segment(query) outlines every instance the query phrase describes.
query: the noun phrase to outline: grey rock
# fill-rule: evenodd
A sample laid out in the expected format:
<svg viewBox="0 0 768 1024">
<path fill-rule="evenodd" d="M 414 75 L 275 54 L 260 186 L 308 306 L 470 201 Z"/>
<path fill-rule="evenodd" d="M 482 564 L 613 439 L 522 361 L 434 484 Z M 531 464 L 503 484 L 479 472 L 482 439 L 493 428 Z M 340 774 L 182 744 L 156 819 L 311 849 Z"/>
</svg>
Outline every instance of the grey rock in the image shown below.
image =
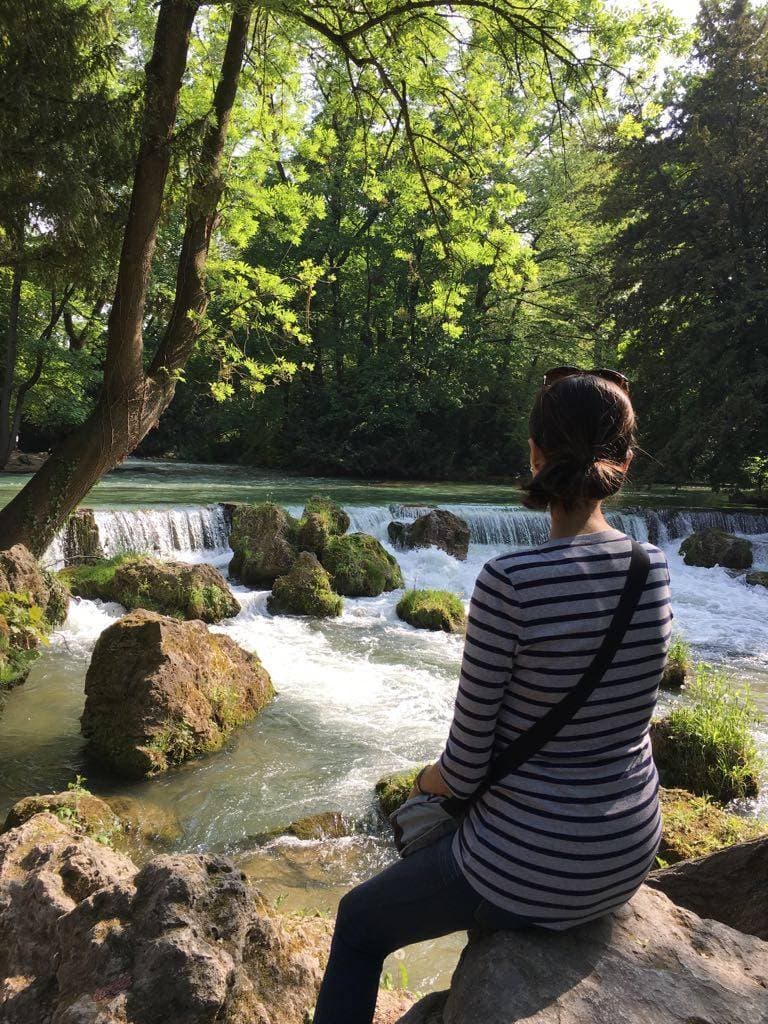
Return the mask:
<svg viewBox="0 0 768 1024">
<path fill-rule="evenodd" d="M 441 1014 L 438 996 L 427 997 L 401 1018 L 400 1024 L 620 1024 L 768 1024 L 768 943 L 715 921 L 705 920 L 674 904 L 662 894 L 644 885 L 628 905 L 606 919 L 560 933 L 542 931 L 473 933 L 458 965 Z"/>
</svg>

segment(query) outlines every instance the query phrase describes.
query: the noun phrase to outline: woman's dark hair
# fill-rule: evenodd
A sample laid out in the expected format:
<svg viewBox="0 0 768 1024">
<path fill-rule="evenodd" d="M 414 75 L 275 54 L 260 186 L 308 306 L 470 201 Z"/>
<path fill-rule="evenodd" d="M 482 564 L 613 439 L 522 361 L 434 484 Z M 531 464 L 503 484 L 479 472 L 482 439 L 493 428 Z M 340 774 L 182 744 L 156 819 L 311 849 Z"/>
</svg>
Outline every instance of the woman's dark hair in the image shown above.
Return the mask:
<svg viewBox="0 0 768 1024">
<path fill-rule="evenodd" d="M 626 478 L 622 466 L 635 442 L 635 415 L 628 394 L 617 385 L 593 375 L 571 375 L 537 392 L 529 422 L 529 434 L 545 456 L 545 465 L 523 488 L 526 493 L 523 502 L 529 508 L 543 510 L 553 503 L 559 503 L 567 509 L 584 502 L 598 501 L 617 493 Z"/>
</svg>

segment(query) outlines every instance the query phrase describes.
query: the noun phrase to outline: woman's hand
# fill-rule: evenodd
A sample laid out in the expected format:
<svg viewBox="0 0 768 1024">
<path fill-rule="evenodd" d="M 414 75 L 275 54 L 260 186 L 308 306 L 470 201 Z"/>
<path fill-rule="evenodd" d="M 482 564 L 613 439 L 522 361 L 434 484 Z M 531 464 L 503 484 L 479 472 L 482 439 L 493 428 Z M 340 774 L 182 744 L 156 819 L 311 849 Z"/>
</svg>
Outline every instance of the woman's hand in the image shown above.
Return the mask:
<svg viewBox="0 0 768 1024">
<path fill-rule="evenodd" d="M 443 796 L 452 796 L 451 792 L 439 771 L 437 764 L 432 764 L 425 768 L 421 773 L 413 787 L 410 793 L 410 797 L 425 793 Z"/>
</svg>

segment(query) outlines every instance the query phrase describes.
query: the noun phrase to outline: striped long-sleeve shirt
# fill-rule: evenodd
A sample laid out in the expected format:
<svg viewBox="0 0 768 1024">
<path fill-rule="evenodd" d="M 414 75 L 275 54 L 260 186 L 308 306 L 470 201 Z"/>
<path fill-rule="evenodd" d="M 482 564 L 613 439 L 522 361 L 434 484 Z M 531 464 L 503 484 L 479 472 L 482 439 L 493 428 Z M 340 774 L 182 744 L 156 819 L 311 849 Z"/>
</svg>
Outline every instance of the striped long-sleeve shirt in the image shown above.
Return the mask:
<svg viewBox="0 0 768 1024">
<path fill-rule="evenodd" d="M 533 758 L 491 788 L 472 807 L 457 834 L 453 850 L 469 883 L 486 899 L 545 928 L 562 929 L 610 912 L 631 898 L 653 865 L 661 830 L 657 778 L 648 732 L 671 633 L 669 574 L 664 552 L 646 543 L 651 565 L 643 595 L 612 663 L 584 706 Z M 448 742 L 438 765 L 453 794 L 468 799 L 483 780 L 493 759 L 577 683 L 603 639 L 626 579 L 632 543 L 625 534 L 612 529 L 552 540 L 533 549 L 502 555 L 488 562 L 479 575 L 471 601 L 459 687 Z"/>
</svg>

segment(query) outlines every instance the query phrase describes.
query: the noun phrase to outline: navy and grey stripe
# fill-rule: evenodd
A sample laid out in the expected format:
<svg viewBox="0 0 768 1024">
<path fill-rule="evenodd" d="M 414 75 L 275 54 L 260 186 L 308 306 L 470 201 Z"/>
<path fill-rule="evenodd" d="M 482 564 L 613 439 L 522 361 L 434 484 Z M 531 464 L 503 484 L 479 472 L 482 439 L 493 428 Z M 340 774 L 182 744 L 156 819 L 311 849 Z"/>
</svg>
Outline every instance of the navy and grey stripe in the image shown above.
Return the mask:
<svg viewBox="0 0 768 1024">
<path fill-rule="evenodd" d="M 602 916 L 630 899 L 653 865 L 661 830 L 657 777 L 648 732 L 671 634 L 669 574 L 664 552 L 646 543 L 652 563 L 645 588 L 623 642 L 598 687 L 577 714 L 535 757 L 488 791 L 472 809 L 457 835 L 454 851 L 470 884 L 485 898 L 546 928 L 561 929 Z M 465 648 L 452 726 L 440 763 L 440 770 L 455 796 L 469 798 L 484 779 L 492 759 L 550 709 L 576 684 L 601 644 L 622 590 L 631 552 L 631 539 L 615 529 L 550 541 L 533 549 L 502 555 L 487 563 L 478 577 L 470 607 Z"/>
</svg>

